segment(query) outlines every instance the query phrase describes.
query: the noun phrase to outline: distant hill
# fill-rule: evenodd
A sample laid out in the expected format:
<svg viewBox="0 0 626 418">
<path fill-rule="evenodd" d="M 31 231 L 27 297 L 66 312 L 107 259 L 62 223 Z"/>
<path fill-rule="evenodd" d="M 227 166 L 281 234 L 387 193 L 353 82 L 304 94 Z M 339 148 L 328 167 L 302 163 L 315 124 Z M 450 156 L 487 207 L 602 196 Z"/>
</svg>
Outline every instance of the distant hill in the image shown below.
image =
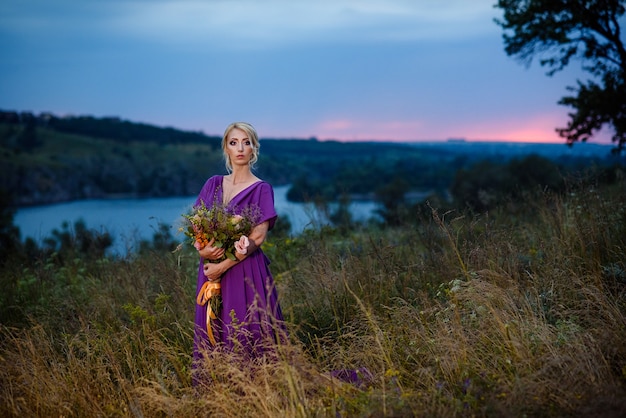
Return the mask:
<svg viewBox="0 0 626 418">
<path fill-rule="evenodd" d="M 42 113 L 38 115 L 28 112 L 4 111 L 0 110 L 0 123 L 12 125 L 34 126 L 38 128 L 44 128 L 64 133 L 79 135 L 122 142 L 134 141 L 145 142 L 152 142 L 161 144 L 208 143 L 218 148 L 222 138 L 214 136 L 208 136 L 201 132 L 192 132 L 179 130 L 171 127 L 159 127 L 143 123 L 138 123 L 125 120 L 118 117 L 106 117 L 98 118 L 91 116 L 70 116 L 58 117 L 51 113 Z"/>
<path fill-rule="evenodd" d="M 497 156 L 513 157 L 534 154 L 543 156 L 548 158 L 555 159 L 571 157 L 575 158 L 582 157 L 604 158 L 611 154 L 614 147 L 611 145 L 585 142 L 576 144 L 569 146 L 564 143 L 509 142 L 503 141 L 479 141 L 450 140 L 438 142 L 426 142 L 412 143 L 413 146 L 424 148 L 431 147 L 435 149 L 443 150 L 456 153 L 471 154 L 480 154 L 488 157 Z"/>
<path fill-rule="evenodd" d="M 221 137 L 128 121 L 115 117 L 98 118 L 90 116 L 58 117 L 49 113 L 36 114 L 0 110 L 0 189 L 9 194 L 14 204 L 20 206 L 90 198 L 182 196 L 196 195 L 208 176 L 225 173 L 221 148 Z M 262 138 L 257 175 L 276 185 L 293 184 L 289 197 L 293 200 L 319 199 L 333 200 L 342 195 L 372 197 L 375 192 L 393 184 L 400 184 L 410 192 L 443 192 L 448 189 L 457 171 L 486 158 L 501 162 L 532 153 L 545 156 L 564 166 L 579 167 L 591 164 L 612 164 L 615 158 L 610 155 L 611 146 L 577 144 L 570 148 L 565 145 L 473 142 L 455 141 L 430 143 L 356 142 L 320 141 L 313 139 L 280 139 Z"/>
</svg>

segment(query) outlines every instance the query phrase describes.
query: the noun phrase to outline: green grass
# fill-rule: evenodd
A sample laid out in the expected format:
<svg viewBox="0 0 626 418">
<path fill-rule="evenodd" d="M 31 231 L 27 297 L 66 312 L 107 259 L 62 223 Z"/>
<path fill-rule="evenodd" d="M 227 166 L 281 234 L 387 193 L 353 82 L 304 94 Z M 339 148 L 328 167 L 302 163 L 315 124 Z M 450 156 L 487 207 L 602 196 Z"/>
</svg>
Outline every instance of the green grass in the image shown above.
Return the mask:
<svg viewBox="0 0 626 418">
<path fill-rule="evenodd" d="M 127 259 L 97 259 L 59 254 L 37 260 L 9 263 L 2 272 L 2 327 L 0 335 L 0 416 L 263 416 L 267 417 L 406 416 L 432 417 L 619 416 L 626 411 L 626 196 L 623 182 L 606 188 L 579 187 L 565 196 L 531 195 L 523 206 L 509 206 L 484 215 L 463 214 L 426 207 L 400 228 L 359 227 L 347 235 L 333 229 L 311 230 L 294 237 L 271 237 L 266 244 L 290 332 L 290 342 L 277 348 L 276 355 L 245 365 L 235 355 L 209 354 L 204 365 L 208 382 L 196 392 L 191 385 L 191 359 L 196 257 L 189 249 L 176 253 L 148 251 Z M 373 378 L 361 387 L 330 378 L 331 370 L 368 368 Z"/>
</svg>

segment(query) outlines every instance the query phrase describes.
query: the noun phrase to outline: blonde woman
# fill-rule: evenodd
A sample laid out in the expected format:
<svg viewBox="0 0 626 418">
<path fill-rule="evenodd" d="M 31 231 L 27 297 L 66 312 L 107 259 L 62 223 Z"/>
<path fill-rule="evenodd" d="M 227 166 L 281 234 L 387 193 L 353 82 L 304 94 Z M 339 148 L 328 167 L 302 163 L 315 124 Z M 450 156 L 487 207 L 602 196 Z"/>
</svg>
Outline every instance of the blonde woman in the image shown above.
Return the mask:
<svg viewBox="0 0 626 418">
<path fill-rule="evenodd" d="M 283 319 L 272 275 L 269 269 L 269 260 L 260 248 L 268 232 L 273 227 L 277 217 L 274 205 L 273 187 L 253 174 L 252 169 L 258 158 L 259 148 L 259 139 L 253 126 L 244 122 L 237 122 L 228 126 L 223 134 L 222 145 L 228 175 L 214 175 L 206 181 L 197 198 L 196 205 L 204 204 L 209 208 L 213 205 L 221 205 L 236 214 L 241 214 L 252 207 L 256 209 L 255 223 L 245 243 L 239 245 L 235 254 L 236 260 L 227 259 L 217 262 L 224 254 L 224 249 L 212 245 L 213 241 L 198 250 L 201 258 L 198 271 L 197 293 L 199 303 L 205 302 L 210 296 L 203 298 L 203 293 L 218 283 L 221 288 L 222 305 L 214 320 L 207 321 L 207 304 L 196 305 L 194 359 L 201 359 L 203 350 L 217 349 L 241 350 L 244 355 L 254 357 L 263 352 L 265 344 L 276 340 L 284 330 Z"/>
</svg>

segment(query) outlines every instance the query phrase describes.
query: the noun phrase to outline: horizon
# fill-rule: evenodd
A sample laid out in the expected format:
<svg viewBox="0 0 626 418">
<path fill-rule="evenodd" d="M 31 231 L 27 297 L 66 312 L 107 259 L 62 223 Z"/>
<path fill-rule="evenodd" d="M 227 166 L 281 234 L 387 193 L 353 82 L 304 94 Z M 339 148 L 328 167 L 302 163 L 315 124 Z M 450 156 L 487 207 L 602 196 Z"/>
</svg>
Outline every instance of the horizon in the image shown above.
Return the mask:
<svg viewBox="0 0 626 418">
<path fill-rule="evenodd" d="M 510 144 L 522 144 L 537 145 L 541 144 L 550 145 L 568 145 L 563 138 L 562 141 L 556 140 L 546 141 L 525 139 L 517 140 L 456 137 L 437 139 L 396 139 L 392 138 L 380 139 L 373 138 L 353 139 L 325 138 L 320 138 L 314 135 L 307 137 L 283 137 L 265 136 L 259 135 L 259 140 L 299 140 L 304 141 L 315 140 L 320 142 L 365 143 L 386 143 L 409 144 L 478 144 L 482 143 L 489 144 L 495 143 Z M 208 137 L 221 137 L 223 134 L 208 133 L 201 130 L 187 129 L 169 125 L 164 125 L 141 121 L 132 120 L 118 115 L 107 115 L 97 116 L 84 113 L 78 114 L 66 114 L 60 115 L 50 111 L 43 111 L 35 112 L 31 110 L 1 109 L 0 107 L 0 112 L 14 112 L 18 114 L 32 114 L 38 117 L 49 115 L 62 119 L 65 118 L 72 118 L 89 117 L 97 119 L 117 119 L 123 122 L 138 124 L 142 124 L 162 129 L 174 129 L 182 132 L 195 133 L 199 133 Z M 609 142 L 604 142 L 592 140 L 584 142 L 578 142 L 572 145 L 585 144 L 611 147 L 616 145 Z"/>
</svg>

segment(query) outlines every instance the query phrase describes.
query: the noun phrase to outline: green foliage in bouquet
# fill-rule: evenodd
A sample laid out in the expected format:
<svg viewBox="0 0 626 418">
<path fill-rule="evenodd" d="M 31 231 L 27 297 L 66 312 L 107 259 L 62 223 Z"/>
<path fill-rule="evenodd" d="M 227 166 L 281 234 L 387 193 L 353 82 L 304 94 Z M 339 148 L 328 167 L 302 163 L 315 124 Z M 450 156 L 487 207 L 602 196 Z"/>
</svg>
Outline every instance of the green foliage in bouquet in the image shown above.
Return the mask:
<svg viewBox="0 0 626 418">
<path fill-rule="evenodd" d="M 212 245 L 218 248 L 223 248 L 225 252 L 223 257 L 211 262 L 219 262 L 227 259 L 236 260 L 235 253 L 235 243 L 239 241 L 242 236 L 248 236 L 260 217 L 260 209 L 256 206 L 246 206 L 242 208 L 237 207 L 231 208 L 215 202 L 211 207 L 207 207 L 203 201 L 197 206 L 188 214 L 183 215 L 186 221 L 185 235 L 191 238 L 192 245 L 197 249 L 203 248 L 213 240 Z"/>
</svg>

